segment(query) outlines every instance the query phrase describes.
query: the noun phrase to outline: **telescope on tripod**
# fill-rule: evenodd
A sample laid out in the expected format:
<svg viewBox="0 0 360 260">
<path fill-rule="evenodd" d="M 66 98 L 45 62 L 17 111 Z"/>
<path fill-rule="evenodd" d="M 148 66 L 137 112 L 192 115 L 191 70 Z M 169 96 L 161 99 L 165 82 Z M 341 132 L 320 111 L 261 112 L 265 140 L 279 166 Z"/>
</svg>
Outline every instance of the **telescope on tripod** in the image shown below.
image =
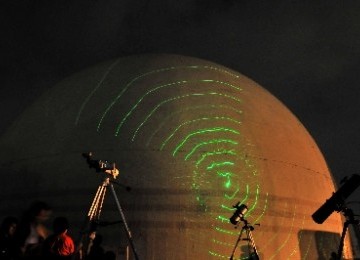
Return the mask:
<svg viewBox="0 0 360 260">
<path fill-rule="evenodd" d="M 94 168 L 97 172 L 101 172 L 105 173 L 103 181 L 98 187 L 96 194 L 93 200 L 90 208 L 88 212 L 86 220 L 80 232 L 80 237 L 77 242 L 77 250 L 80 251 L 80 248 L 84 245 L 83 241 L 86 236 L 90 232 L 94 229 L 94 226 L 101 225 L 100 216 L 107 189 L 109 186 L 115 201 L 118 210 L 121 217 L 121 221 L 113 222 L 116 223 L 120 222 L 123 224 L 126 235 L 133 253 L 135 259 L 138 260 L 139 259 L 133 242 L 131 232 L 127 223 L 125 216 L 114 188 L 112 179 L 117 179 L 115 178 L 119 175 L 119 171 L 116 167 L 115 163 L 110 163 L 106 160 L 96 160 L 92 159 L 92 152 L 88 153 L 83 153 L 82 155 L 86 160 L 90 168 Z"/>
<path fill-rule="evenodd" d="M 355 216 L 352 209 L 348 208 L 345 201 L 360 185 L 360 175 L 354 173 L 350 178 L 345 180 L 342 186 L 328 199 L 326 201 L 321 207 L 312 214 L 312 218 L 316 223 L 321 224 L 335 211 L 342 212 L 346 219 L 344 223 L 343 229 L 337 254 L 336 255 L 336 260 L 341 260 L 342 256 L 345 236 L 348 229 L 349 225 L 359 226 L 360 224 L 359 219 L 355 219 Z"/>
<path fill-rule="evenodd" d="M 230 218 L 230 222 L 237 228 L 241 221 L 244 225 L 242 227 L 236 242 L 234 248 L 230 257 L 230 260 L 233 260 L 235 252 L 242 238 L 243 233 L 245 232 L 246 236 L 244 240 L 248 241 L 248 245 L 249 255 L 247 259 L 252 260 L 259 260 L 258 252 L 255 243 L 252 233 L 254 229 L 254 227 L 250 225 L 250 223 L 245 219 L 245 215 L 248 210 L 248 207 L 244 204 L 240 204 L 240 202 L 237 203 L 237 204 L 232 207 L 236 209 L 234 213 Z"/>
</svg>

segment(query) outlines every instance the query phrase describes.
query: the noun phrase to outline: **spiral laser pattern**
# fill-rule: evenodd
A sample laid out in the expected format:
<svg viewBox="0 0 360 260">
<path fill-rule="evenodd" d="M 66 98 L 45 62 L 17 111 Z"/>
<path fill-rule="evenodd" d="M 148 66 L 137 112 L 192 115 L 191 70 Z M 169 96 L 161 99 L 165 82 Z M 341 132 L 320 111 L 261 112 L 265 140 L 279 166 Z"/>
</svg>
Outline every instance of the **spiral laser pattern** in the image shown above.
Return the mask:
<svg viewBox="0 0 360 260">
<path fill-rule="evenodd" d="M 262 165 L 263 161 L 271 161 L 273 158 L 261 158 L 255 137 L 246 130 L 246 124 L 253 124 L 258 120 L 250 121 L 247 117 L 247 108 L 254 104 L 249 104 L 248 91 L 241 85 L 240 75 L 220 67 L 191 64 L 178 66 L 160 67 L 133 74 L 122 82 L 111 85 L 111 94 L 105 99 L 106 103 L 96 113 L 96 121 L 95 130 L 100 134 L 110 134 L 131 149 L 140 149 L 153 152 L 177 166 L 176 170 L 182 169 L 174 175 L 170 174 L 166 177 L 175 183 L 181 180 L 177 187 L 188 190 L 192 200 L 184 203 L 195 205 L 196 213 L 188 217 L 186 210 L 182 211 L 185 224 L 194 221 L 195 216 L 205 218 L 210 228 L 207 234 L 196 232 L 189 233 L 187 239 L 195 241 L 199 246 L 199 250 L 204 250 L 208 256 L 220 259 L 227 259 L 239 233 L 228 221 L 234 210 L 233 206 L 237 201 L 248 206 L 247 219 L 254 224 L 264 221 L 272 224 L 276 218 L 276 224 L 263 228 L 258 228 L 254 238 L 262 243 L 257 250 L 268 259 L 278 259 L 279 255 L 286 255 L 288 259 L 295 259 L 299 254 L 298 244 L 307 244 L 310 248 L 312 241 L 306 242 L 295 227 L 304 227 L 309 220 L 299 213 L 297 201 L 277 200 L 270 185 L 266 185 L 265 181 L 268 177 Z M 90 110 L 90 101 L 97 98 L 97 93 L 103 90 L 101 84 L 116 71 L 117 60 L 105 71 L 104 76 L 85 98 L 81 105 L 75 120 L 75 125 L 81 124 L 81 116 Z M 275 204 L 278 208 L 276 214 L 270 210 Z M 240 259 L 248 259 L 244 252 Z M 302 259 L 308 259 L 308 254 L 304 253 Z M 274 250 L 274 242 L 277 246 Z"/>
</svg>

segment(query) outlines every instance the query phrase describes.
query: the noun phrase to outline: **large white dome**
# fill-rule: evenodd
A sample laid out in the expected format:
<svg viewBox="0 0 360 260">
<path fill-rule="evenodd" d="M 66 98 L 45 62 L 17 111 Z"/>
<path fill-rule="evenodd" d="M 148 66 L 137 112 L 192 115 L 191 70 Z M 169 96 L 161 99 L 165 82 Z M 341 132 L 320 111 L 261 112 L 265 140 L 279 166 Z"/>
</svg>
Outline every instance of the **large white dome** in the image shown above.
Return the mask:
<svg viewBox="0 0 360 260">
<path fill-rule="evenodd" d="M 334 192 L 333 180 L 322 155 L 314 141 L 303 126 L 282 103 L 257 84 L 239 73 L 209 61 L 176 55 L 145 55 L 123 58 L 103 63 L 65 79 L 41 97 L 9 130 L 0 141 L 0 154 L 3 177 L 1 184 L 2 214 L 17 212 L 35 199 L 47 200 L 54 208 L 54 213 L 68 216 L 72 224 L 73 235 L 77 232 L 103 176 L 88 167 L 81 154 L 90 151 L 94 152 L 94 159 L 105 159 L 116 162 L 120 171 L 118 181 L 121 185 L 131 187 L 130 191 L 116 184 L 116 189 L 130 228 L 139 259 L 229 259 L 242 226 L 236 229 L 228 220 L 234 212 L 233 205 L 239 202 L 249 207 L 245 218 L 255 227 L 253 234 L 261 259 L 328 259 L 331 253 L 337 251 L 342 225 L 340 214 L 332 214 L 323 225 L 315 224 L 310 215 Z M 121 225 L 100 230 L 105 236 L 104 244 L 120 250 L 127 242 Z M 106 198 L 102 217 L 112 221 L 120 218 L 112 198 Z M 246 243 L 242 240 L 234 256 L 246 256 Z M 344 255 L 349 258 L 350 250 L 347 242 L 344 248 Z"/>
</svg>

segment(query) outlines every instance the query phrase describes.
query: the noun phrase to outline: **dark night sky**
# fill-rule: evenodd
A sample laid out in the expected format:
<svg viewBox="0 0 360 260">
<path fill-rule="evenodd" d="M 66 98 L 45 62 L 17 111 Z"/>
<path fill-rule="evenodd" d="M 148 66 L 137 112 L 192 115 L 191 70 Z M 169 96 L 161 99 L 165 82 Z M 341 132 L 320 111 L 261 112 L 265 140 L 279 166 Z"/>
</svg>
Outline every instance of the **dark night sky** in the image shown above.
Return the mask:
<svg viewBox="0 0 360 260">
<path fill-rule="evenodd" d="M 0 26 L 1 30 L 0 57 L 1 65 L 0 134 L 44 91 L 71 74 L 108 59 L 142 53 L 163 53 L 178 54 L 206 59 L 231 68 L 249 77 L 267 89 L 287 106 L 306 127 L 317 143 L 338 182 L 345 176 L 360 172 L 360 36 L 360 1 L 254 1 L 232 0 L 138 0 L 29 1 L 0 1 Z"/>
</svg>

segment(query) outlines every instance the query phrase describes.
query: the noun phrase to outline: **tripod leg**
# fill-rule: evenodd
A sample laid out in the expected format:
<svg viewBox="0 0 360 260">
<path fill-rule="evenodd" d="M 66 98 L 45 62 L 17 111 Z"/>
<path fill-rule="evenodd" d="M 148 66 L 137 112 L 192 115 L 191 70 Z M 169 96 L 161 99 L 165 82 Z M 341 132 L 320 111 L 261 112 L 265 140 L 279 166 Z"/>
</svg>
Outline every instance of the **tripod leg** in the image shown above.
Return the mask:
<svg viewBox="0 0 360 260">
<path fill-rule="evenodd" d="M 257 250 L 254 239 L 253 238 L 251 230 L 248 230 L 247 237 L 248 235 L 249 242 L 249 246 L 253 247 L 252 248 L 252 252 L 253 251 L 250 255 L 251 255 L 251 260 L 259 260 L 259 258 Z"/>
<path fill-rule="evenodd" d="M 243 227 L 240 232 L 237 240 L 233 249 L 231 256 L 230 255 L 230 260 L 233 260 L 234 255 L 237 247 L 241 239 L 243 231 L 244 231 L 244 227 Z"/>
<path fill-rule="evenodd" d="M 339 247 L 337 257 L 338 260 L 341 260 L 342 258 L 342 254 L 344 243 L 345 236 L 348 228 L 349 223 L 347 220 L 344 224 L 344 225 L 341 238 Z"/>
<path fill-rule="evenodd" d="M 101 210 L 105 196 L 106 192 L 106 188 L 108 183 L 108 180 L 106 180 L 102 183 L 103 184 L 99 186 L 91 205 L 90 209 L 86 218 L 80 230 L 79 236 L 77 240 L 76 241 L 76 253 L 72 259 L 75 259 L 76 254 L 80 255 L 76 257 L 80 258 L 78 259 L 83 259 L 85 256 L 86 252 L 85 248 L 87 247 L 84 243 L 84 238 L 86 238 L 86 235 L 89 235 L 91 227 L 91 222 L 94 220 L 98 220 L 100 216 Z"/>
<path fill-rule="evenodd" d="M 95 196 L 89 211 L 88 216 L 90 220 L 93 220 L 95 218 L 99 218 L 100 212 L 101 212 L 101 208 L 103 203 L 106 191 L 106 185 L 102 184 L 104 185 L 99 186 L 98 190 Z"/>
<path fill-rule="evenodd" d="M 115 200 L 117 207 L 122 219 L 127 236 L 128 239 L 130 243 L 130 245 L 132 249 L 135 259 L 137 260 L 139 259 L 136 251 L 135 248 L 132 238 L 131 233 L 126 221 L 125 216 L 122 209 L 119 201 L 114 188 L 111 182 L 110 184 L 111 190 Z"/>
</svg>

